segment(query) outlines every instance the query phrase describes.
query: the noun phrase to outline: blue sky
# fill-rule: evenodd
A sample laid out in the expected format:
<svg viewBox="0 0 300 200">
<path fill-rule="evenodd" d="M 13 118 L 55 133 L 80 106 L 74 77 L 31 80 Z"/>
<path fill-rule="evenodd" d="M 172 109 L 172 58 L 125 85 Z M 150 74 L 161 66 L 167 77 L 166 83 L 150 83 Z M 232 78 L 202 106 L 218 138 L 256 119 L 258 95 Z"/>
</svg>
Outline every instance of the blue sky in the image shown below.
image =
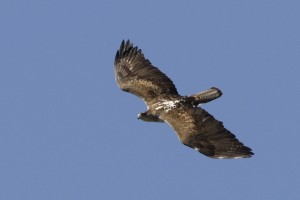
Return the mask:
<svg viewBox="0 0 300 200">
<path fill-rule="evenodd" d="M 123 199 L 247 199 L 299 199 L 300 172 L 299 130 L 300 98 L 300 48 L 299 1 L 187 1 L 183 2 L 165 1 L 98 1 L 94 0 L 80 1 L 63 0 L 59 1 L 26 1 L 2 0 L 0 4 L 0 156 L 0 199 L 10 200 Z M 221 98 L 202 106 L 222 122 L 244 143 L 253 149 L 255 156 L 250 159 L 228 160 L 216 160 L 208 158 L 181 144 L 172 129 L 166 124 L 141 122 L 136 119 L 138 113 L 146 110 L 144 103 L 137 97 L 119 90 L 114 80 L 113 63 L 115 54 L 123 39 L 130 39 L 143 50 L 146 57 L 173 80 L 182 95 L 190 94 L 216 86 L 224 92 Z"/>
</svg>

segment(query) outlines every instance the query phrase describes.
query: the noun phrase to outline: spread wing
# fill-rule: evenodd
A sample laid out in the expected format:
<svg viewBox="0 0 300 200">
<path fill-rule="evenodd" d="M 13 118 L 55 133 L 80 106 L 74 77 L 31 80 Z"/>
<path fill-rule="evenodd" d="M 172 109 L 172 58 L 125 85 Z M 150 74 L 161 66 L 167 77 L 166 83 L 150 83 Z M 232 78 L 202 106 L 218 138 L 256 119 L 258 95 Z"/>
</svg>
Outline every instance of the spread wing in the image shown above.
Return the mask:
<svg viewBox="0 0 300 200">
<path fill-rule="evenodd" d="M 124 91 L 132 93 L 141 98 L 148 103 L 151 99 L 163 94 L 178 94 L 175 86 L 171 80 L 163 73 L 157 68 L 152 65 L 149 60 L 145 58 L 141 50 L 137 47 L 133 47 L 133 44 L 128 40 L 125 44 L 124 40 L 116 54 L 114 66 L 115 76 L 117 82 L 119 87 Z"/>
<path fill-rule="evenodd" d="M 245 158 L 253 156 L 252 150 L 248 147 L 244 146 L 232 133 L 223 126 L 223 123 L 217 120 L 211 115 L 207 112 L 201 108 L 197 107 L 187 106 L 182 106 L 160 115 L 160 118 L 164 120 L 171 125 L 179 137 L 182 143 L 194 149 L 207 156 L 214 158 Z"/>
</svg>

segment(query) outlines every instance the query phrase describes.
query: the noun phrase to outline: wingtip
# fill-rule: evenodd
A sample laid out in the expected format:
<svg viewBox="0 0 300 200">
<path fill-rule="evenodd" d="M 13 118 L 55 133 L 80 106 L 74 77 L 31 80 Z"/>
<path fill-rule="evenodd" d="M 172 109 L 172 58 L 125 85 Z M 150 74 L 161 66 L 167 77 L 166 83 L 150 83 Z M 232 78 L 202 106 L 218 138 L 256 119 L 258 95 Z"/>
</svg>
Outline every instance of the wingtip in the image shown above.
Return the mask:
<svg viewBox="0 0 300 200">
<path fill-rule="evenodd" d="M 115 59 L 115 63 L 124 56 L 124 55 L 133 45 L 130 41 L 129 39 L 125 40 L 123 39 L 120 46 L 119 50 L 116 52 Z"/>
<path fill-rule="evenodd" d="M 243 148 L 239 150 L 233 151 L 221 151 L 223 152 L 212 150 L 214 149 L 203 149 L 195 147 L 194 149 L 199 152 L 211 158 L 216 159 L 233 159 L 248 158 L 252 157 L 254 154 L 251 148 L 244 146 L 243 147 Z"/>
<path fill-rule="evenodd" d="M 120 51 L 122 49 L 126 49 L 124 50 L 128 49 L 128 48 L 133 46 L 133 43 L 131 43 L 130 39 L 124 40 L 126 39 L 123 39 L 120 47 Z"/>
<path fill-rule="evenodd" d="M 142 54 L 142 51 L 137 47 L 139 46 L 135 46 L 134 48 L 132 41 L 131 43 L 130 39 L 126 39 L 128 40 L 122 40 L 120 47 L 116 54 L 115 59 L 115 64 L 121 59 L 124 57 L 129 55 L 139 53 L 137 54 Z"/>
<path fill-rule="evenodd" d="M 224 155 L 220 156 L 208 156 L 208 157 L 216 159 L 235 159 L 246 158 L 250 158 L 254 155 L 251 151 L 249 154 L 238 155 L 234 155 L 226 156 L 227 155 L 223 156 Z"/>
</svg>

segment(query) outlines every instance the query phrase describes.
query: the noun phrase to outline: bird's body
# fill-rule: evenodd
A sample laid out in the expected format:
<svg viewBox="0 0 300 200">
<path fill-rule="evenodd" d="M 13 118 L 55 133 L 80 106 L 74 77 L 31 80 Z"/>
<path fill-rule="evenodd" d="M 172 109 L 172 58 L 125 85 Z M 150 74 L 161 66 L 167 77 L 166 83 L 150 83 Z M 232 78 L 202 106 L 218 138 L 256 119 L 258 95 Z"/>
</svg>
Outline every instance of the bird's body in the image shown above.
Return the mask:
<svg viewBox="0 0 300 200">
<path fill-rule="evenodd" d="M 207 156 L 214 158 L 240 158 L 251 157 L 253 154 L 250 148 L 243 145 L 231 132 L 224 128 L 223 123 L 215 119 L 215 118 L 197 105 L 209 102 L 221 96 L 222 92 L 218 89 L 213 87 L 203 92 L 188 96 L 183 96 L 179 95 L 175 86 L 171 80 L 157 68 L 152 65 L 149 60 L 146 59 L 139 48 L 135 47 L 128 40 L 126 43 L 123 41 L 119 50 L 116 55 L 115 62 L 115 72 L 116 80 L 120 88 L 124 91 L 132 93 L 144 100 L 148 108 L 147 112 L 139 113 L 138 118 L 148 122 L 166 122 L 174 129 L 182 143 L 202 153 Z"/>
</svg>

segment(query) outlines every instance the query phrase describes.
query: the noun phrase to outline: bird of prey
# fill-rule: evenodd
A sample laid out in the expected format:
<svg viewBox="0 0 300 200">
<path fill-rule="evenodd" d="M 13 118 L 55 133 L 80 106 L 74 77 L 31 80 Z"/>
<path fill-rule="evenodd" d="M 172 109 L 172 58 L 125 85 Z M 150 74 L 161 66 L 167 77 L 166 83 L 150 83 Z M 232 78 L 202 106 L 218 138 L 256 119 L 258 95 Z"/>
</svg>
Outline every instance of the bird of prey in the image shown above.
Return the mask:
<svg viewBox="0 0 300 200">
<path fill-rule="evenodd" d="M 114 69 L 116 81 L 121 90 L 134 94 L 143 100 L 146 103 L 148 111 L 138 114 L 138 119 L 148 122 L 167 122 L 174 130 L 183 144 L 190 147 L 207 156 L 213 158 L 248 158 L 254 155 L 251 149 L 242 143 L 228 130 L 224 127 L 222 122 L 217 120 L 205 110 L 199 107 L 199 105 L 213 100 L 221 96 L 222 92 L 217 88 L 213 87 L 205 91 L 188 96 L 183 96 L 179 95 L 175 86 L 170 78 L 169 78 L 149 61 L 138 47 L 134 47 L 132 43 L 128 40 L 126 42 L 123 40 L 119 49 L 116 54 L 114 64 Z"/>
</svg>

